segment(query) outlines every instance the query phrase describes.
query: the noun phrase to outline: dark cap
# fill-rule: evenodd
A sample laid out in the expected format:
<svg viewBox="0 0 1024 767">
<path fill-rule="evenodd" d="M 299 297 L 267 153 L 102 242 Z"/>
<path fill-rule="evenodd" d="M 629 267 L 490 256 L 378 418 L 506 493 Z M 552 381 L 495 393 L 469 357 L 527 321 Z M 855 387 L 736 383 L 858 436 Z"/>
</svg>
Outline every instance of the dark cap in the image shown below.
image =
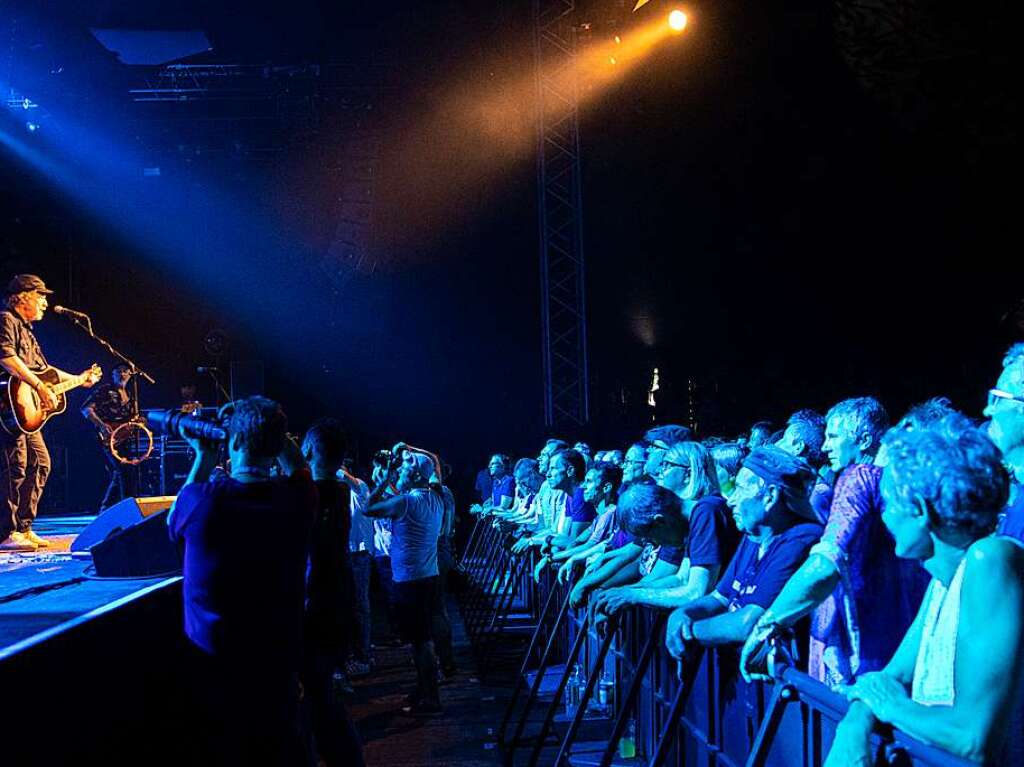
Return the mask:
<svg viewBox="0 0 1024 767">
<path fill-rule="evenodd" d="M 766 446 L 753 449 L 743 462 L 743 466 L 768 483 L 778 486 L 789 510 L 795 514 L 811 521 L 818 521 L 810 504 L 810 494 L 815 477 L 814 471 L 805 460 L 791 455 L 776 447 Z"/>
<path fill-rule="evenodd" d="M 30 274 L 20 274 L 14 276 L 9 283 L 7 287 L 8 296 L 24 292 L 35 291 L 46 294 L 50 294 L 54 292 L 47 288 L 44 282 L 40 277 Z"/>
</svg>

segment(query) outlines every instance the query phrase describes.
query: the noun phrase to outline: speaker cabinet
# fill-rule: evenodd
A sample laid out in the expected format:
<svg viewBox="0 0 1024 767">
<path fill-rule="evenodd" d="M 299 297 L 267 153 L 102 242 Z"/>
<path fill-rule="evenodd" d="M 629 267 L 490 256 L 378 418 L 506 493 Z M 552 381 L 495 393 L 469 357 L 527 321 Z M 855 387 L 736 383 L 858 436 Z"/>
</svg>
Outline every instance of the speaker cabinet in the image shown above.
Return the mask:
<svg viewBox="0 0 1024 767">
<path fill-rule="evenodd" d="M 92 523 L 85 527 L 69 547 L 72 552 L 84 552 L 108 537 L 137 524 L 151 515 L 169 509 L 176 496 L 151 496 L 127 498 L 101 512 Z"/>
<path fill-rule="evenodd" d="M 168 508 L 148 516 L 138 523 L 108 536 L 90 548 L 96 573 L 99 577 L 147 577 L 159 575 L 173 575 L 181 572 L 181 559 L 176 546 L 169 538 L 167 527 Z"/>
</svg>

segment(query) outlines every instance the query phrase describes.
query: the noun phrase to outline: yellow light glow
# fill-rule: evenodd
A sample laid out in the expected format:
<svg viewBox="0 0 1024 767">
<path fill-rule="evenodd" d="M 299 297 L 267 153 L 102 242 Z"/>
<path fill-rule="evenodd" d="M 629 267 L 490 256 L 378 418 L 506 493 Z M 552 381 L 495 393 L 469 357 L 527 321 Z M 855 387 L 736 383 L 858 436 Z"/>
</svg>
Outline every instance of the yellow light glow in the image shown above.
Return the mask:
<svg viewBox="0 0 1024 767">
<path fill-rule="evenodd" d="M 620 44 L 621 44 L 621 39 L 619 35 L 615 35 L 614 40 L 614 41 L 617 45 Z"/>
<path fill-rule="evenodd" d="M 617 63 L 617 61 L 615 57 L 610 57 L 609 62 L 609 63 L 613 65 Z"/>
<path fill-rule="evenodd" d="M 671 29 L 677 32 L 681 31 L 686 27 L 688 19 L 686 14 L 680 10 L 675 10 L 670 13 L 668 21 Z"/>
</svg>

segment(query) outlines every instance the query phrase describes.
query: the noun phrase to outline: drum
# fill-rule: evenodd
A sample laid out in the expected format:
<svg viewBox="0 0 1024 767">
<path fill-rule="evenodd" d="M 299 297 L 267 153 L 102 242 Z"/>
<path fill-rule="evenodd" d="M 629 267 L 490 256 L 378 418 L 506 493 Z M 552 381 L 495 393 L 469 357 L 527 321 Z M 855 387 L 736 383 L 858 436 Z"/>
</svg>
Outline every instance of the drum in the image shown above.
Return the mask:
<svg viewBox="0 0 1024 767">
<path fill-rule="evenodd" d="M 115 428 L 111 434 L 108 442 L 111 453 L 116 460 L 123 464 L 132 465 L 138 465 L 150 457 L 154 447 L 154 440 L 153 435 L 142 420 L 133 420 L 124 423 Z"/>
</svg>

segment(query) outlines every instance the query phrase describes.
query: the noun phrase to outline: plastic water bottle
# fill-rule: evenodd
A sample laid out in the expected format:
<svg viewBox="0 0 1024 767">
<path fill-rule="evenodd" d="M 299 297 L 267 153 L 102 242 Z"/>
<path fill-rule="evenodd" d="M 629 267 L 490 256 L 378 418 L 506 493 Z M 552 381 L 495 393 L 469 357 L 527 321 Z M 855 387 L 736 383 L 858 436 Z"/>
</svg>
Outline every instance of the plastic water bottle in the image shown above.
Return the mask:
<svg viewBox="0 0 1024 767">
<path fill-rule="evenodd" d="M 602 669 L 598 683 L 598 706 L 602 713 L 607 714 L 613 710 L 614 704 L 614 683 L 610 676 Z"/>
<path fill-rule="evenodd" d="M 581 668 L 579 664 L 575 664 L 573 672 L 568 681 L 565 691 L 565 713 L 567 717 L 574 717 L 577 711 L 580 701 L 583 682 Z"/>
<path fill-rule="evenodd" d="M 618 754 L 621 758 L 628 759 L 636 758 L 636 724 L 634 719 L 630 719 L 627 729 L 619 741 L 618 748 Z"/>
</svg>

